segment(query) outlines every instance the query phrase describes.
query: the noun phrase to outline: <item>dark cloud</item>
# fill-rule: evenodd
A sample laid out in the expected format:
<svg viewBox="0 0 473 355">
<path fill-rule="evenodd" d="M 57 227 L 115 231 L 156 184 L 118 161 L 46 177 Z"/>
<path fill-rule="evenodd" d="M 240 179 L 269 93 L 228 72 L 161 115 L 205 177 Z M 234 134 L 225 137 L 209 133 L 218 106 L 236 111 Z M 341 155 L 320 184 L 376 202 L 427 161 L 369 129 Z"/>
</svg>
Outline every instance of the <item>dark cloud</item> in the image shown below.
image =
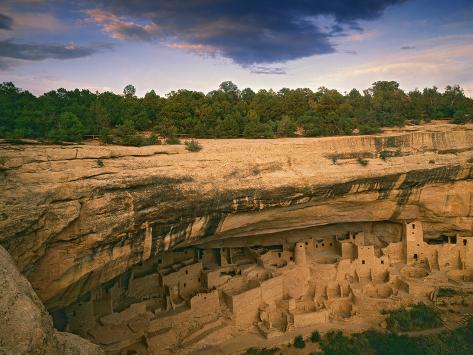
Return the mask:
<svg viewBox="0 0 473 355">
<path fill-rule="evenodd" d="M 359 20 L 369 20 L 378 18 L 388 6 L 401 3 L 406 0 L 355 0 L 351 1 L 339 0 L 313 1 L 301 0 L 290 1 L 258 0 L 205 0 L 183 1 L 158 0 L 154 1 L 142 0 L 100 0 L 89 3 L 115 16 L 132 18 L 137 21 L 150 21 L 160 28 L 157 34 L 161 40 L 185 46 L 200 46 L 210 48 L 244 66 L 248 66 L 258 63 L 282 62 L 309 56 L 334 52 L 335 48 L 331 41 L 332 37 L 346 35 L 348 31 L 361 31 Z M 329 26 L 318 23 L 322 18 Z"/>
<path fill-rule="evenodd" d="M 254 74 L 263 74 L 278 75 L 282 75 L 286 74 L 286 72 L 284 68 L 278 67 L 255 66 L 250 67 L 250 72 Z"/>
<path fill-rule="evenodd" d="M 18 43 L 11 40 L 0 40 L 0 68 L 4 68 L 12 65 L 17 60 L 37 61 L 51 58 L 58 59 L 71 59 L 89 56 L 103 50 L 112 48 L 107 44 L 102 44 L 87 46 L 77 46 L 73 44 L 38 44 Z"/>
<path fill-rule="evenodd" d="M 414 46 L 403 46 L 399 48 L 402 50 L 412 50 L 417 48 Z"/>
<path fill-rule="evenodd" d="M 12 28 L 13 23 L 13 19 L 10 17 L 1 13 L 0 14 L 0 29 L 7 30 L 11 30 Z"/>
<path fill-rule="evenodd" d="M 358 53 L 357 51 L 353 50 L 344 50 L 343 52 L 347 54 L 353 55 L 357 55 Z"/>
</svg>

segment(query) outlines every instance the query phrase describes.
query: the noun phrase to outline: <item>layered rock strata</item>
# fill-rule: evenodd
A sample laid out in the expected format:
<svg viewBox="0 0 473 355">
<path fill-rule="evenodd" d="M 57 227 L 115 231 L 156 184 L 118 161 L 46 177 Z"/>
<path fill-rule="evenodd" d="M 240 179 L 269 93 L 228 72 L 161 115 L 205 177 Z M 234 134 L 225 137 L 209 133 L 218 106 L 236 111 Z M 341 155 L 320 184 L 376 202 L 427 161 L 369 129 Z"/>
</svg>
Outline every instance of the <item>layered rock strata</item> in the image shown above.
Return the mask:
<svg viewBox="0 0 473 355">
<path fill-rule="evenodd" d="M 225 238 L 260 235 L 305 227 L 350 222 L 400 221 L 414 219 L 422 219 L 426 238 L 435 237 L 443 233 L 468 235 L 472 232 L 473 164 L 473 126 L 455 126 L 444 123 L 390 131 L 378 136 L 366 136 L 261 140 L 202 140 L 203 150 L 197 153 L 187 152 L 183 146 L 154 146 L 138 148 L 94 145 L 54 146 L 0 144 L 0 155 L 4 162 L 1 175 L 2 193 L 0 197 L 0 242 L 10 253 L 48 308 L 53 311 L 72 303 L 82 295 L 165 250 L 201 242 L 217 241 Z"/>
</svg>

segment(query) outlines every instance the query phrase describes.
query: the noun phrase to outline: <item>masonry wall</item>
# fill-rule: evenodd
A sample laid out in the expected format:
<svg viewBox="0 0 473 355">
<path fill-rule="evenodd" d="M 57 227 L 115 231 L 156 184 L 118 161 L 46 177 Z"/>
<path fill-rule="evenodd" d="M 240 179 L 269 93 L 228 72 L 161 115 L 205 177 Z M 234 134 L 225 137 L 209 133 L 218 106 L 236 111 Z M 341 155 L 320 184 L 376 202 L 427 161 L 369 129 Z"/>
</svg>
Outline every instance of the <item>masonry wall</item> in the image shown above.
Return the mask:
<svg viewBox="0 0 473 355">
<path fill-rule="evenodd" d="M 198 317 L 204 315 L 215 313 L 220 309 L 220 303 L 218 291 L 214 289 L 214 291 L 207 293 L 200 293 L 194 296 L 190 300 L 190 307 L 194 315 Z"/>
<path fill-rule="evenodd" d="M 276 302 L 283 298 L 283 276 L 278 276 L 262 282 L 261 285 L 261 295 L 262 301 L 267 303 L 272 309 L 276 307 Z"/>
<path fill-rule="evenodd" d="M 303 327 L 312 325 L 317 324 L 321 324 L 325 323 L 329 321 L 329 314 L 328 310 L 322 310 L 316 312 L 297 314 L 294 315 L 294 326 L 297 327 Z"/>
<path fill-rule="evenodd" d="M 261 290 L 259 287 L 241 293 L 237 295 L 232 296 L 232 306 L 235 323 L 238 326 L 245 327 L 250 326 L 253 322 L 257 321 L 259 313 L 259 307 L 262 302 L 261 294 Z"/>
</svg>

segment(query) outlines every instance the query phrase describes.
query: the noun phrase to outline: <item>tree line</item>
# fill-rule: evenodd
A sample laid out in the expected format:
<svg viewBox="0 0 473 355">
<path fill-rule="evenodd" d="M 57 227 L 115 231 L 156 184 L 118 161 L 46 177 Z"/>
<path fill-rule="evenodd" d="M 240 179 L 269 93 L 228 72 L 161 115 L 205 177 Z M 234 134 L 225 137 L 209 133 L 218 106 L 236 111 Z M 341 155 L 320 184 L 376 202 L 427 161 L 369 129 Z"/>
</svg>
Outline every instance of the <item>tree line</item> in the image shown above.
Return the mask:
<svg viewBox="0 0 473 355">
<path fill-rule="evenodd" d="M 179 133 L 198 138 L 233 138 L 237 137 L 256 138 L 289 137 L 297 135 L 312 136 L 324 136 L 379 133 L 381 127 L 402 126 L 409 121 L 414 123 L 427 122 L 433 119 L 447 118 L 459 124 L 473 120 L 473 99 L 466 97 L 459 86 L 447 86 L 443 92 L 434 87 L 404 92 L 396 81 L 377 81 L 368 89 L 361 92 L 355 89 L 343 94 L 335 90 L 322 87 L 315 92 L 308 88 L 252 91 L 249 87 L 241 90 L 232 81 L 224 81 L 218 89 L 205 93 L 183 89 L 171 92 L 164 97 L 158 96 L 153 89 L 142 97 L 137 97 L 135 87 L 127 84 L 121 96 L 112 92 L 94 93 L 88 90 L 67 90 L 62 88 L 48 92 L 37 97 L 7 81 L 0 85 L 0 137 L 10 139 L 33 138 L 55 142 L 68 141 L 80 141 L 92 135 L 100 137 L 104 142 L 128 145 L 156 144 L 162 136 L 172 142 Z"/>
</svg>

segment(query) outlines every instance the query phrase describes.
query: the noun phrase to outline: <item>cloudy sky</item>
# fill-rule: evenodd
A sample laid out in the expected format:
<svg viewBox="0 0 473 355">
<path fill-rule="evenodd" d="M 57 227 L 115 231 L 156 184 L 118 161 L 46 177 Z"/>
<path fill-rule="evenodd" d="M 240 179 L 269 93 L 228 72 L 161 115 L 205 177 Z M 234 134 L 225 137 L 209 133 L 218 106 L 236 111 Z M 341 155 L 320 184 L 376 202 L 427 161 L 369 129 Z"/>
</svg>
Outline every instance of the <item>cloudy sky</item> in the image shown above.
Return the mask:
<svg viewBox="0 0 473 355">
<path fill-rule="evenodd" d="M 0 0 L 0 81 L 12 81 L 18 86 L 38 94 L 61 87 L 120 92 L 127 83 L 135 84 L 139 96 L 152 89 L 161 95 L 180 88 L 207 91 L 217 88 L 220 82 L 230 79 L 241 88 L 250 87 L 256 90 L 261 88 L 308 87 L 314 90 L 321 86 L 345 91 L 355 87 L 363 90 L 378 80 L 397 80 L 405 90 L 435 85 L 441 88 L 448 84 L 460 84 L 469 96 L 473 96 L 473 1 L 469 0 L 318 0 L 271 1 L 267 0 L 75 0 Z"/>
</svg>

